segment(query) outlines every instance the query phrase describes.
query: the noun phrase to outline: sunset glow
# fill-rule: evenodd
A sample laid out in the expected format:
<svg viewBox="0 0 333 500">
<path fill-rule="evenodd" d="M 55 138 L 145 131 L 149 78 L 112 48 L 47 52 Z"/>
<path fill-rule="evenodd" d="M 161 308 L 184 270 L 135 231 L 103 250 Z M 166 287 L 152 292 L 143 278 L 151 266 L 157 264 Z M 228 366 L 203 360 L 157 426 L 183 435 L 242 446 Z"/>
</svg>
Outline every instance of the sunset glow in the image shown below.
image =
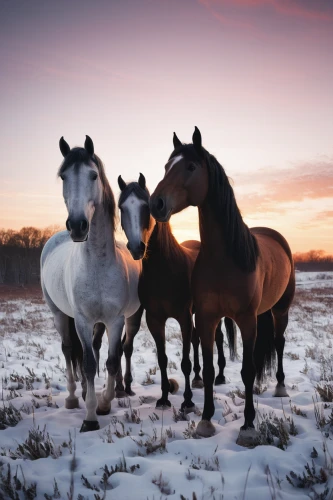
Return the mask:
<svg viewBox="0 0 333 500">
<path fill-rule="evenodd" d="M 333 3 L 327 0 L 150 0 L 98 1 L 79 0 L 50 2 L 39 0 L 32 2 L 1 2 L 0 19 L 1 148 L 0 227 L 17 229 L 23 226 L 43 227 L 56 224 L 63 226 L 66 218 L 61 182 L 56 176 L 62 157 L 57 143 L 62 134 L 71 146 L 83 145 L 86 133 L 92 137 L 96 152 L 103 161 L 116 198 L 119 192 L 116 180 L 120 173 L 125 181 L 137 179 L 141 171 L 146 177 L 148 187 L 152 192 L 164 174 L 164 166 L 172 150 L 172 134 L 175 130 L 181 141 L 190 143 L 195 124 L 200 128 L 205 148 L 215 155 L 232 181 L 238 203 L 248 226 L 264 225 L 277 229 L 288 239 L 293 252 L 318 248 L 333 253 Z M 172 218 L 175 235 L 180 240 L 199 237 L 196 209 L 192 208 Z"/>
</svg>

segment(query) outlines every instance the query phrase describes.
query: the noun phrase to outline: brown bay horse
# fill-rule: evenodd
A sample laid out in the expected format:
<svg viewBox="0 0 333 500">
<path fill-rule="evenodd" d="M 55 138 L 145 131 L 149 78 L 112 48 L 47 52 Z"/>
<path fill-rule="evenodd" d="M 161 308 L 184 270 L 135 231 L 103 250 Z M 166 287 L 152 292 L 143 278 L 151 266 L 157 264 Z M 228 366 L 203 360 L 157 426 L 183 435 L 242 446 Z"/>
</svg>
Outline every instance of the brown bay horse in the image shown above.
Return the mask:
<svg viewBox="0 0 333 500">
<path fill-rule="evenodd" d="M 213 349 L 215 329 L 221 317 L 226 316 L 233 319 L 240 328 L 243 344 L 243 358 L 241 374 L 246 394 L 244 420 L 237 443 L 250 446 L 258 442 L 254 426 L 255 411 L 253 401 L 253 387 L 256 375 L 260 381 L 266 369 L 273 365 L 276 350 L 278 360 L 276 396 L 287 396 L 284 381 L 283 363 L 284 335 L 288 321 L 288 312 L 294 295 L 295 279 L 292 255 L 288 244 L 282 235 L 272 229 L 261 227 L 249 229 L 244 222 L 237 206 L 233 190 L 223 168 L 211 154 L 203 148 L 200 131 L 196 128 L 190 145 L 182 144 L 174 133 L 174 149 L 165 167 L 165 175 L 152 195 L 150 203 L 151 212 L 157 221 L 167 223 L 172 215 L 191 205 L 198 207 L 201 242 L 200 251 L 193 270 L 191 286 L 196 314 L 196 323 L 203 351 L 203 374 L 205 397 L 202 419 L 197 428 L 198 435 L 210 437 L 216 432 L 211 420 L 214 414 L 213 385 L 214 378 Z"/>
<path fill-rule="evenodd" d="M 139 181 L 126 184 L 124 180 L 119 175 L 118 182 L 121 192 L 118 204 L 121 212 L 121 224 L 128 241 L 127 246 L 135 260 L 143 258 L 143 268 L 139 283 L 139 298 L 142 306 L 146 311 L 146 317 L 147 325 L 156 343 L 158 361 L 161 372 L 161 382 L 162 396 L 157 402 L 156 407 L 171 407 L 167 394 L 175 392 L 178 387 L 176 380 L 168 379 L 167 372 L 168 360 L 165 349 L 165 323 L 168 318 L 175 318 L 180 324 L 183 342 L 183 355 L 181 367 L 185 377 L 185 389 L 182 409 L 189 411 L 193 410 L 192 393 L 190 383 L 191 362 L 189 357 L 191 338 L 194 349 L 194 370 L 195 376 L 192 382 L 192 387 L 203 387 L 200 372 L 199 356 L 198 352 L 199 344 L 199 338 L 192 322 L 192 299 L 190 287 L 190 280 L 195 261 L 199 253 L 200 243 L 193 240 L 179 244 L 174 237 L 169 224 L 157 223 L 150 214 L 149 204 L 150 196 L 146 184 L 144 176 L 140 174 Z M 221 320 L 216 325 L 214 332 L 219 358 L 219 373 L 214 382 L 218 385 L 225 382 L 224 369 L 226 364 L 223 349 L 223 334 L 221 330 Z M 125 391 L 130 394 L 132 378 L 130 371 L 130 360 L 133 350 L 133 342 L 136 331 L 132 335 L 128 331 L 123 346 L 126 359 Z M 231 359 L 235 353 L 235 340 L 236 334 L 232 320 L 226 317 L 225 322 L 228 337 Z"/>
</svg>

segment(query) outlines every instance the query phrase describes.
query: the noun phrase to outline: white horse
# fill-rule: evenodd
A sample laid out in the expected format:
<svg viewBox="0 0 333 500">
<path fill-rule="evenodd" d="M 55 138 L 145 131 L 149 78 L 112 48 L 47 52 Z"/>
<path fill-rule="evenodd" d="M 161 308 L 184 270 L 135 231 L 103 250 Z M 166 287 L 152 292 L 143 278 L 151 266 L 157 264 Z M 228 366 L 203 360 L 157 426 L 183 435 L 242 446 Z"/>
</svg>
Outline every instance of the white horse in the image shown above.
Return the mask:
<svg viewBox="0 0 333 500">
<path fill-rule="evenodd" d="M 78 408 L 78 399 L 75 394 L 76 387 L 74 375 L 75 365 L 83 354 L 82 369 L 87 384 L 86 399 L 86 418 L 83 422 L 81 432 L 99 429 L 97 414 L 106 414 L 110 412 L 114 392 L 115 378 L 120 367 L 121 351 L 121 339 L 124 323 L 128 332 L 135 333 L 139 329 L 141 312 L 137 315 L 140 304 L 138 297 L 138 282 L 141 269 L 141 261 L 134 261 L 125 245 L 115 241 L 115 201 L 101 161 L 95 154 L 92 140 L 87 135 L 84 148 L 70 148 L 62 136 L 59 143 L 64 159 L 58 173 L 63 181 L 63 194 L 69 217 L 66 222 L 67 231 L 60 232 L 51 237 L 44 247 L 41 258 L 41 283 L 45 299 L 53 314 L 56 328 L 61 335 L 63 351 L 66 361 L 68 397 L 66 401 L 66 408 Z M 102 393 L 97 404 L 94 386 L 94 380 L 96 372 L 96 362 L 93 350 L 93 331 L 96 323 L 104 324 L 108 333 L 109 348 L 107 362 L 108 376 L 107 387 Z"/>
</svg>

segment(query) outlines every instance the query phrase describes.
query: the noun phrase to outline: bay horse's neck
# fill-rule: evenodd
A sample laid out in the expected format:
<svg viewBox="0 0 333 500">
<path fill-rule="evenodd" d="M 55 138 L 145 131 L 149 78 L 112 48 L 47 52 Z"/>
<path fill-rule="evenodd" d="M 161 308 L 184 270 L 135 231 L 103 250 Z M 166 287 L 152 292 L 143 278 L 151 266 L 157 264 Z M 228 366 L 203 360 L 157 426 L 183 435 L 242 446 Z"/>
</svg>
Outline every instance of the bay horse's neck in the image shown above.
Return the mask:
<svg viewBox="0 0 333 500">
<path fill-rule="evenodd" d="M 90 225 L 89 235 L 87 240 L 83 245 L 83 251 L 90 256 L 95 255 L 96 257 L 106 259 L 114 257 L 115 253 L 115 249 L 114 226 L 113 219 L 105 209 L 102 202 L 101 204 L 97 205 Z"/>
<path fill-rule="evenodd" d="M 226 265 L 231 262 L 244 272 L 249 273 L 255 270 L 258 254 L 258 248 L 256 240 L 243 220 L 237 205 L 233 191 L 225 174 L 220 166 L 221 171 L 217 171 L 219 176 L 216 180 L 221 182 L 213 182 L 204 203 L 199 207 L 199 222 L 202 252 L 214 256 Z"/>
</svg>

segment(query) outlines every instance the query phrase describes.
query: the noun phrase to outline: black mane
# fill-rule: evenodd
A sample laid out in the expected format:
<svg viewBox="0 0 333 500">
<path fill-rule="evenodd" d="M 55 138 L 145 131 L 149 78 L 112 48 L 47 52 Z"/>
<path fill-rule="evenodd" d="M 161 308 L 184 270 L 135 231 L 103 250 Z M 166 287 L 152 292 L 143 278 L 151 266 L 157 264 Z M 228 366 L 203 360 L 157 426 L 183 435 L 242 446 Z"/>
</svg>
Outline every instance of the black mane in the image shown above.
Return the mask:
<svg viewBox="0 0 333 500">
<path fill-rule="evenodd" d="M 207 199 L 224 234 L 227 253 L 243 272 L 253 272 L 256 268 L 257 259 L 259 254 L 258 244 L 255 237 L 244 222 L 239 209 L 237 205 L 233 189 L 223 168 L 212 154 L 203 149 L 204 160 L 208 168 L 209 180 L 209 189 Z M 191 143 L 188 145 L 184 144 L 171 153 L 170 159 L 182 153 L 188 159 L 197 163 L 202 163 L 202 160 Z"/>
<path fill-rule="evenodd" d="M 105 211 L 109 214 L 115 229 L 116 221 L 115 199 L 110 185 L 106 176 L 103 163 L 99 157 L 95 154 L 91 157 L 87 150 L 79 147 L 76 147 L 71 149 L 64 159 L 58 171 L 58 176 L 61 176 L 72 164 L 77 171 L 83 164 L 88 165 L 92 165 L 92 162 L 97 167 L 103 188 L 103 204 Z"/>
</svg>

